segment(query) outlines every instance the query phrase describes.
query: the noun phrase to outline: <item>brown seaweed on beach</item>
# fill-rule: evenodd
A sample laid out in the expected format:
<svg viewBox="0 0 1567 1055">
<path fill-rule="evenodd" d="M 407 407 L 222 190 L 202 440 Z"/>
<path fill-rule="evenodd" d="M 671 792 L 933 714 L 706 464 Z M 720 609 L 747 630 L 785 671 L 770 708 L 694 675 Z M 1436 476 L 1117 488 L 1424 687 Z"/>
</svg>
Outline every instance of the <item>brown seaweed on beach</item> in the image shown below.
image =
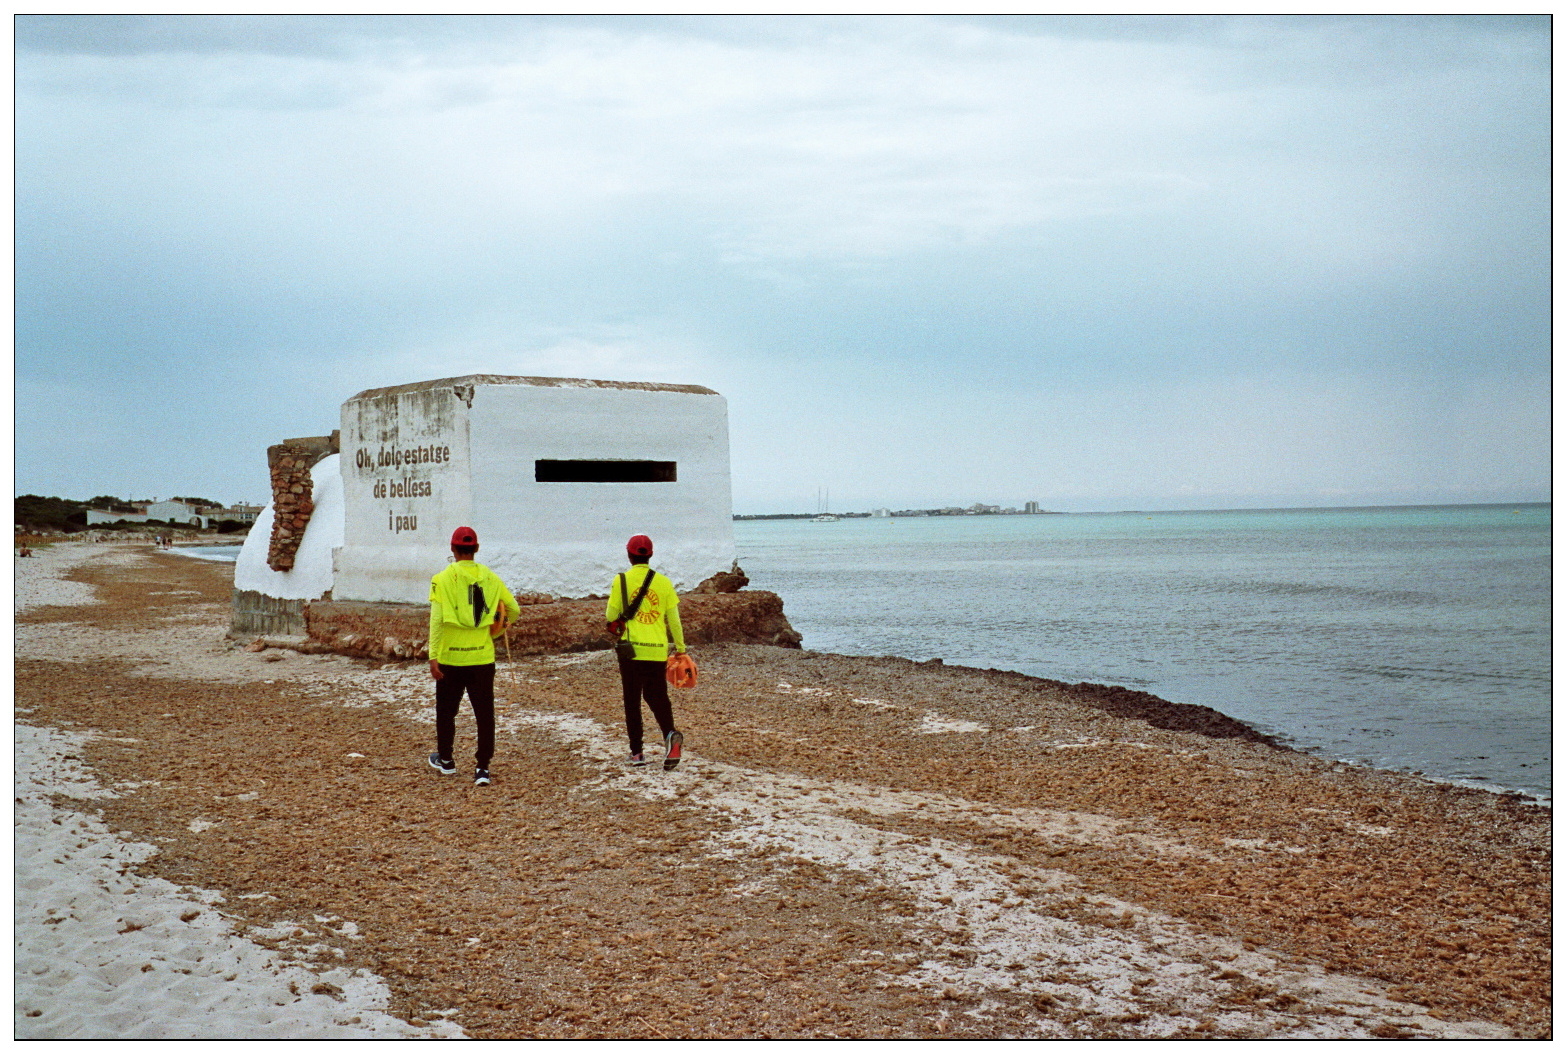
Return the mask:
<svg viewBox="0 0 1567 1055">
<path fill-rule="evenodd" d="M 700 684 L 675 698 L 688 756 L 673 775 L 620 767 L 620 703 L 613 664 L 605 653 L 528 657 L 502 670 L 502 735 L 491 789 L 429 774 L 428 674 L 418 664 L 246 649 L 222 638 L 230 586 L 221 567 L 127 548 L 137 559 L 82 568 L 100 603 L 18 616 L 16 682 L 19 721 L 99 732 L 81 754 L 118 798 L 61 801 L 161 849 L 137 870 L 224 895 L 224 912 L 267 933 L 281 953 L 360 966 L 387 979 L 395 1013 L 415 1023 L 445 1016 L 482 1038 L 1541 1037 L 1551 1035 L 1551 811 L 1518 800 L 1289 752 L 1221 715 L 1117 687 L 1069 685 L 1000 672 L 746 644 L 699 648 Z"/>
</svg>

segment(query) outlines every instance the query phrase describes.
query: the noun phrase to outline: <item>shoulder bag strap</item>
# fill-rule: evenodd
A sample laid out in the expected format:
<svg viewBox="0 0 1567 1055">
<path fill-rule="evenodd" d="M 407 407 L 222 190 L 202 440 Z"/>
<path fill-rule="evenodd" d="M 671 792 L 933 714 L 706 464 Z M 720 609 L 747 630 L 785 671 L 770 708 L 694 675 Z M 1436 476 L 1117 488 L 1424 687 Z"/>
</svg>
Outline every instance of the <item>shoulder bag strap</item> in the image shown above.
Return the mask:
<svg viewBox="0 0 1567 1055">
<path fill-rule="evenodd" d="M 627 587 L 625 573 L 621 574 L 620 581 L 623 603 L 623 610 L 620 616 L 620 621 L 627 626 L 627 632 L 629 628 L 629 624 L 646 595 L 656 573 L 649 567 L 648 573 L 635 598 L 627 608 L 625 600 Z"/>
</svg>

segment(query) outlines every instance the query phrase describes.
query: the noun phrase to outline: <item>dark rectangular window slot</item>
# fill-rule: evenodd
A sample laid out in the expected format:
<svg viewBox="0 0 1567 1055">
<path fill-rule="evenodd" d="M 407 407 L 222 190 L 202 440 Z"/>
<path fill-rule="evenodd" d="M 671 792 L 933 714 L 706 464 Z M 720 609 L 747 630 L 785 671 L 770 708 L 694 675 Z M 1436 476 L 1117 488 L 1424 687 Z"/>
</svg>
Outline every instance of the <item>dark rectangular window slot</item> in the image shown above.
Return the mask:
<svg viewBox="0 0 1567 1055">
<path fill-rule="evenodd" d="M 616 460 L 562 460 L 540 459 L 535 462 L 535 482 L 643 483 L 676 482 L 676 461 Z"/>
</svg>

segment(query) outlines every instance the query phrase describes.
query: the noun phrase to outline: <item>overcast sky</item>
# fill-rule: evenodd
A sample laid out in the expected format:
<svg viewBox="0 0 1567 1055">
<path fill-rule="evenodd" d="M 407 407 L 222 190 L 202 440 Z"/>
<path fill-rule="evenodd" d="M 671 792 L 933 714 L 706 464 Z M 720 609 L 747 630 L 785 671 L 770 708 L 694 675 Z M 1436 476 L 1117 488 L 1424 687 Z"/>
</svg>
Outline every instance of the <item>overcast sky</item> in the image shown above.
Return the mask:
<svg viewBox="0 0 1567 1055">
<path fill-rule="evenodd" d="M 1547 17 L 715 18 L 19 17 L 16 22 L 16 492 L 266 501 L 265 447 L 284 438 L 331 432 L 343 401 L 363 389 L 476 372 L 702 383 L 729 400 L 735 512 L 813 511 L 823 489 L 839 511 L 987 502 L 1075 510 L 1547 500 L 1550 480 L 1550 26 Z"/>
</svg>

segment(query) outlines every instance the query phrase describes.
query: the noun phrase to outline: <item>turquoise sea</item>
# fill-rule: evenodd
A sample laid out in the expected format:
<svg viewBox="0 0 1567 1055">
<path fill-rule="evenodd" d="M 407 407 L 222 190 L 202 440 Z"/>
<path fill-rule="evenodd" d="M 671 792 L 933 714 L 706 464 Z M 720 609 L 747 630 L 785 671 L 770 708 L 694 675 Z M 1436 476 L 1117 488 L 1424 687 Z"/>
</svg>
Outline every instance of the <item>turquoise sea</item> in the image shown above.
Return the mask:
<svg viewBox="0 0 1567 1055">
<path fill-rule="evenodd" d="M 1313 754 L 1467 784 L 1523 792 L 1548 803 L 1551 795 L 1551 508 L 1527 505 L 844 519 L 835 522 L 741 521 L 734 524 L 740 561 L 756 588 L 777 591 L 806 648 L 853 655 L 892 655 L 1134 688 L 1177 702 L 1210 706 Z"/>
</svg>

